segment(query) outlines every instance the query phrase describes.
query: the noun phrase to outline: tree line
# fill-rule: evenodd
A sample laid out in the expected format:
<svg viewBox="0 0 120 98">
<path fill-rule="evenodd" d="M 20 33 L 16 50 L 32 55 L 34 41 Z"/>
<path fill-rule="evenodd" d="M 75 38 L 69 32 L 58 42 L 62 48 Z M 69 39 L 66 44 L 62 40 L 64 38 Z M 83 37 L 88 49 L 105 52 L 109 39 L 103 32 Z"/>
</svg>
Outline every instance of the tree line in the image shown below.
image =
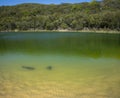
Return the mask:
<svg viewBox="0 0 120 98">
<path fill-rule="evenodd" d="M 47 5 L 43 4 L 37 4 L 33 3 L 21 4 L 13 6 L 0 6 L 0 31 L 23 30 L 73 30 L 94 29 L 98 30 L 102 29 L 115 30 L 120 30 L 120 0 L 103 0 L 99 1 L 95 0 L 90 1 L 92 2 L 85 2 L 72 4 L 68 3 L 63 3 L 58 5 L 52 4 Z"/>
</svg>

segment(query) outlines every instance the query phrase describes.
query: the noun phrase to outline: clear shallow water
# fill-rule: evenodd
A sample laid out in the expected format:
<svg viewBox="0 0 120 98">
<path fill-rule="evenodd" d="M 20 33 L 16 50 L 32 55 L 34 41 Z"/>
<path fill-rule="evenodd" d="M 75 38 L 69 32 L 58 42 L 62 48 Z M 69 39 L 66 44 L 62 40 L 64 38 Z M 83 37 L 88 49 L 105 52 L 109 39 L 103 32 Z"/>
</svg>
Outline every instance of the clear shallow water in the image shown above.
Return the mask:
<svg viewBox="0 0 120 98">
<path fill-rule="evenodd" d="M 27 98 L 119 98 L 120 96 L 120 77 L 119 79 L 120 73 L 120 35 L 116 34 L 105 34 L 83 33 L 1 33 L 0 36 L 0 98 L 22 98 L 20 97 Z M 23 68 L 24 66 L 35 68 L 34 70 Z M 52 67 L 52 69 L 48 69 L 48 65 Z"/>
</svg>

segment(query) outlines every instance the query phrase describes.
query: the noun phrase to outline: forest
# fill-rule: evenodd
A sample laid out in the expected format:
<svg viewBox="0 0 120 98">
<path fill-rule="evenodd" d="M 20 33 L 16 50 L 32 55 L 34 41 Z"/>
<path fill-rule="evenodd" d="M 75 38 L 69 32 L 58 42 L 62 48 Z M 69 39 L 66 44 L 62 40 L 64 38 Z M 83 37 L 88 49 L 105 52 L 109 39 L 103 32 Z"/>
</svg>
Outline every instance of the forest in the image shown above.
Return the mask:
<svg viewBox="0 0 120 98">
<path fill-rule="evenodd" d="M 28 3 L 20 4 L 12 6 L 0 6 L 0 31 L 25 31 L 29 30 L 30 31 L 49 30 L 93 30 L 115 30 L 120 31 L 120 0 L 103 0 L 99 1 L 95 0 L 90 1 L 92 2 L 86 2 L 70 4 L 71 3 L 52 4 L 42 4 Z"/>
</svg>

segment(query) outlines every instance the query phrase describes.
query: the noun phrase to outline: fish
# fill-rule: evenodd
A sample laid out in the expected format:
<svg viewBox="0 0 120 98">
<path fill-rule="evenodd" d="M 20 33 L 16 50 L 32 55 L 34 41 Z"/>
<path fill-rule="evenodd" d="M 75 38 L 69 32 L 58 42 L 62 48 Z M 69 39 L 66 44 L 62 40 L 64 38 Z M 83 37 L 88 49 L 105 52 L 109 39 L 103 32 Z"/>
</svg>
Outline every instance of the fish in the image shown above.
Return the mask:
<svg viewBox="0 0 120 98">
<path fill-rule="evenodd" d="M 22 68 L 29 70 L 35 70 L 35 68 L 34 67 L 26 66 L 22 66 Z"/>
<path fill-rule="evenodd" d="M 48 70 L 52 70 L 54 68 L 51 66 L 47 66 L 46 69 Z"/>
</svg>

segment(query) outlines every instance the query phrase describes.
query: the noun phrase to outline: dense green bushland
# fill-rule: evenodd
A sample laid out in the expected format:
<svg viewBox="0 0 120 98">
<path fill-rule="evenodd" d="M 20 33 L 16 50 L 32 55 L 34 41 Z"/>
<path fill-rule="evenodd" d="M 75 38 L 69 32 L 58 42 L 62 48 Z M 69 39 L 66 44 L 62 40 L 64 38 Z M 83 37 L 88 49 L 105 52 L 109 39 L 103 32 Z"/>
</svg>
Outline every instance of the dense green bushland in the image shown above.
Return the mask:
<svg viewBox="0 0 120 98">
<path fill-rule="evenodd" d="M 93 0 L 93 1 L 88 3 L 88 2 L 79 3 L 75 4 L 63 3 L 59 5 L 49 4 L 51 5 L 37 4 L 23 4 L 12 6 L 0 6 L 0 31 L 20 30 L 59 30 L 63 29 L 70 30 L 77 30 L 90 29 L 94 29 L 98 30 L 101 29 L 116 30 L 120 30 L 120 0 L 105 0 L 99 1 Z"/>
</svg>

